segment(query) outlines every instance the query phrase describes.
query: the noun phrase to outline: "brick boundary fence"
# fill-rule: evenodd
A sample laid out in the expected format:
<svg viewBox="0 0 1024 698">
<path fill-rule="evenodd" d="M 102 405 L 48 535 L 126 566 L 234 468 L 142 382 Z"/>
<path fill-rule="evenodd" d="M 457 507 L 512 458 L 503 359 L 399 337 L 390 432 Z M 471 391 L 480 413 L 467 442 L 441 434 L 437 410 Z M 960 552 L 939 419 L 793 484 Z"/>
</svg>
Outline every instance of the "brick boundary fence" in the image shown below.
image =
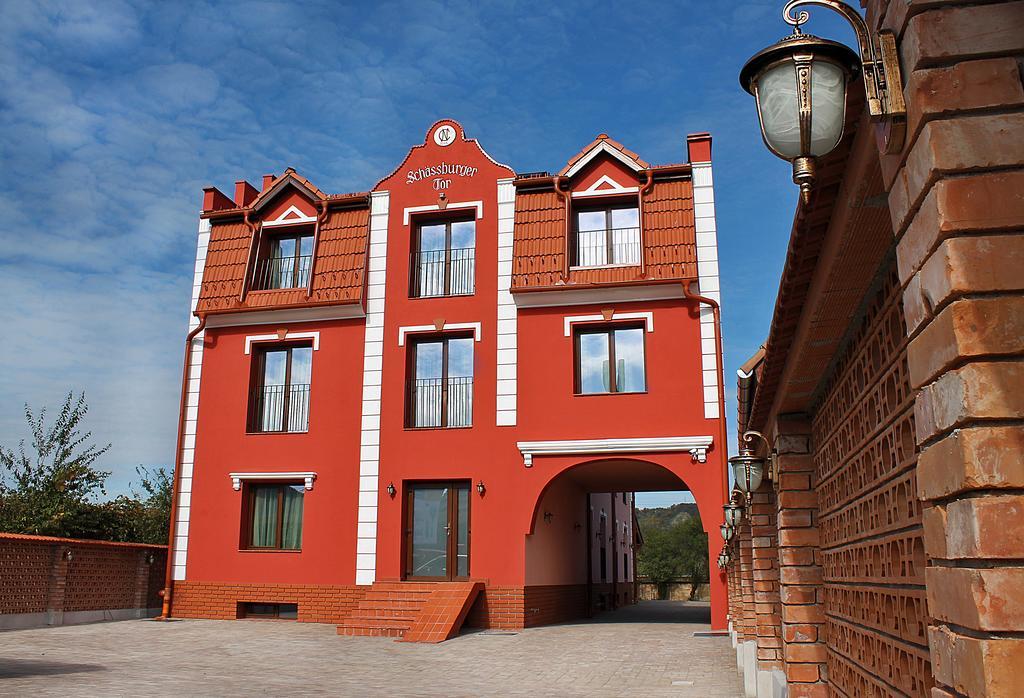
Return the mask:
<svg viewBox="0 0 1024 698">
<path fill-rule="evenodd" d="M 158 615 L 161 603 L 160 595 L 166 566 L 166 546 L 71 539 L 4 533 L 0 533 L 0 630 L 138 618 Z"/>
</svg>

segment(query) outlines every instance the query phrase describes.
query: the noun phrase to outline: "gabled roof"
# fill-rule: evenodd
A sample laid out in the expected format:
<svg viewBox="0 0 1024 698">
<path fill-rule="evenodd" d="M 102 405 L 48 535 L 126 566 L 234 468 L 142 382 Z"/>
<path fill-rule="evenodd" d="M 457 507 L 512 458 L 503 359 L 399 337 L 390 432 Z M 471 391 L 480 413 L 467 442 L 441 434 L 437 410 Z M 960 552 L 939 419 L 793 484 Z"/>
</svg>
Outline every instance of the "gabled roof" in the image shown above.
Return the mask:
<svg viewBox="0 0 1024 698">
<path fill-rule="evenodd" d="M 640 171 L 648 168 L 649 164 L 640 158 L 638 154 L 629 150 L 606 134 L 602 133 L 575 156 L 569 160 L 566 166 L 559 172 L 559 176 L 571 177 L 577 173 L 587 164 L 601 153 L 607 153 L 621 162 L 634 171 Z"/>
<path fill-rule="evenodd" d="M 257 211 L 270 201 L 287 186 L 294 186 L 311 199 L 323 201 L 328 196 L 306 178 L 298 174 L 294 168 L 288 167 L 281 176 L 272 181 L 269 186 L 254 199 L 250 207 L 252 211 Z"/>
</svg>

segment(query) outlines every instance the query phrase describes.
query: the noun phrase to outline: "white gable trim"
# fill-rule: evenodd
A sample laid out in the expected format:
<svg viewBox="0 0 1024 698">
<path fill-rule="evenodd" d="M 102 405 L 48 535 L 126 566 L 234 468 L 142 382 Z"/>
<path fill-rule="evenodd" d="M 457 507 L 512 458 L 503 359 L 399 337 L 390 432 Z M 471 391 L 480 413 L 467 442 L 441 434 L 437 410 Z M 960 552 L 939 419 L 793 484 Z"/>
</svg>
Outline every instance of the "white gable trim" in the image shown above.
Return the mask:
<svg viewBox="0 0 1024 698">
<path fill-rule="evenodd" d="M 314 331 L 312 332 L 287 332 L 284 336 L 283 341 L 289 341 L 301 339 L 313 339 L 313 350 L 319 350 L 320 331 Z M 251 352 L 252 343 L 271 342 L 282 341 L 278 334 L 268 334 L 266 335 L 256 335 L 246 336 L 244 353 L 247 355 Z"/>
<path fill-rule="evenodd" d="M 479 219 L 483 218 L 483 201 L 470 201 L 468 202 L 452 202 L 447 204 L 443 210 L 455 209 L 472 208 L 476 208 L 476 218 Z M 410 214 L 442 210 L 438 204 L 403 208 L 403 225 L 408 225 L 410 220 Z"/>
<path fill-rule="evenodd" d="M 261 194 L 262 200 L 254 207 L 254 211 L 260 210 L 272 200 L 287 186 L 293 186 L 301 193 L 311 200 L 317 200 L 318 196 L 314 192 L 304 185 L 289 176 L 283 178 L 266 193 L 266 195 Z"/>
<path fill-rule="evenodd" d="M 632 319 L 643 319 L 645 322 L 645 328 L 648 333 L 653 332 L 653 313 L 649 311 L 644 312 L 629 312 L 625 313 L 615 312 L 612 316 L 612 321 L 616 321 Z M 577 323 L 598 322 L 606 320 L 603 315 L 581 315 L 579 316 L 566 316 L 564 319 L 564 336 L 569 337 L 571 334 L 571 325 Z"/>
<path fill-rule="evenodd" d="M 416 326 L 400 326 L 398 329 L 398 346 L 404 346 L 406 335 L 410 334 L 438 332 L 436 325 L 418 325 Z M 482 331 L 480 322 L 473 322 L 471 323 L 446 323 L 442 326 L 441 331 L 446 332 L 450 330 L 462 330 L 473 329 L 475 341 L 480 342 Z"/>
<path fill-rule="evenodd" d="M 624 194 L 633 194 L 639 192 L 639 186 L 627 187 L 623 186 L 607 175 L 604 175 L 585 190 L 571 193 L 573 198 L 598 196 Z M 609 188 L 600 189 L 601 185 L 608 185 Z"/>
<path fill-rule="evenodd" d="M 269 221 L 262 222 L 263 227 L 279 226 L 308 223 L 316 223 L 316 216 L 307 216 L 293 204 L 277 218 Z M 289 219 L 288 215 L 295 215 Z"/>
<path fill-rule="evenodd" d="M 601 152 L 605 152 L 618 160 L 634 171 L 638 172 L 644 169 L 638 162 L 630 158 L 617 149 L 602 141 L 576 163 L 566 172 L 565 176 L 570 177 L 575 175 Z"/>
<path fill-rule="evenodd" d="M 300 472 L 235 472 L 229 473 L 232 483 L 233 489 L 237 491 L 241 489 L 242 482 L 247 481 L 271 481 L 294 480 L 302 480 L 304 485 L 305 490 L 313 490 L 313 482 L 317 476 L 316 472 L 308 471 Z"/>
</svg>

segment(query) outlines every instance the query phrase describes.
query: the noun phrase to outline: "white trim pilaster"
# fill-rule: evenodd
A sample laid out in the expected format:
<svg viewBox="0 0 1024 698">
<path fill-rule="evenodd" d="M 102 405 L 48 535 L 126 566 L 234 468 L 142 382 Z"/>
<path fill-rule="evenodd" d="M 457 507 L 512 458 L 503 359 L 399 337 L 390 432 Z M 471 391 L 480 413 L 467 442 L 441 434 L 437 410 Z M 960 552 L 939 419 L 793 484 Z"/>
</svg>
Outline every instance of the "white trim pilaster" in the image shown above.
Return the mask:
<svg viewBox="0 0 1024 698">
<path fill-rule="evenodd" d="M 365 585 L 371 584 L 375 581 L 376 559 L 377 516 L 380 427 L 384 313 L 385 303 L 389 191 L 371 193 L 369 256 L 368 261 L 368 283 L 366 293 L 367 308 L 364 344 L 364 358 L 361 431 L 360 437 L 358 507 L 357 525 L 356 584 Z"/>
<path fill-rule="evenodd" d="M 175 535 L 170 553 L 173 580 L 182 581 L 186 579 L 186 568 L 191 495 L 198 413 L 200 383 L 205 331 L 201 331 L 192 339 L 190 357 L 185 380 L 187 385 L 186 404 L 182 427 L 184 432 L 180 457 L 180 472 L 178 476 L 179 495 L 174 518 Z M 188 328 L 190 333 L 200 324 L 195 312 L 200 294 L 211 228 L 209 219 L 199 219 L 193 290 Z"/>
<path fill-rule="evenodd" d="M 699 294 L 721 303 L 718 257 L 716 217 L 715 212 L 712 167 L 711 162 L 692 163 L 693 186 Z M 719 388 L 718 384 L 716 334 L 713 309 L 702 305 L 699 311 L 702 351 L 702 376 L 704 411 L 706 418 L 721 418 L 718 399 Z"/>
<path fill-rule="evenodd" d="M 512 178 L 498 179 L 497 188 L 498 263 L 497 312 L 497 399 L 496 426 L 515 426 L 517 422 L 517 377 L 518 347 L 517 342 L 518 310 L 511 292 L 511 285 L 513 261 L 513 234 L 515 211 L 515 190 Z"/>
</svg>

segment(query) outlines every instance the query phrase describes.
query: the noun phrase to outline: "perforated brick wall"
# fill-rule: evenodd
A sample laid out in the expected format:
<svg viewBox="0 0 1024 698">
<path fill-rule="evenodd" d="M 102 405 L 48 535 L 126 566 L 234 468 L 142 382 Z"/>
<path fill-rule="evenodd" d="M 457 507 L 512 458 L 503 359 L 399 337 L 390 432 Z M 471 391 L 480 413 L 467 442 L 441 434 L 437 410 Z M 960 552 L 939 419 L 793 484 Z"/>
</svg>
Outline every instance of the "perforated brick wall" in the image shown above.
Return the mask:
<svg viewBox="0 0 1024 698">
<path fill-rule="evenodd" d="M 159 608 L 161 602 L 159 592 L 162 587 L 166 565 L 166 547 L 77 540 L 0 533 L 0 615 L 50 613 L 50 623 L 60 623 L 60 614 L 68 612 Z"/>
</svg>

